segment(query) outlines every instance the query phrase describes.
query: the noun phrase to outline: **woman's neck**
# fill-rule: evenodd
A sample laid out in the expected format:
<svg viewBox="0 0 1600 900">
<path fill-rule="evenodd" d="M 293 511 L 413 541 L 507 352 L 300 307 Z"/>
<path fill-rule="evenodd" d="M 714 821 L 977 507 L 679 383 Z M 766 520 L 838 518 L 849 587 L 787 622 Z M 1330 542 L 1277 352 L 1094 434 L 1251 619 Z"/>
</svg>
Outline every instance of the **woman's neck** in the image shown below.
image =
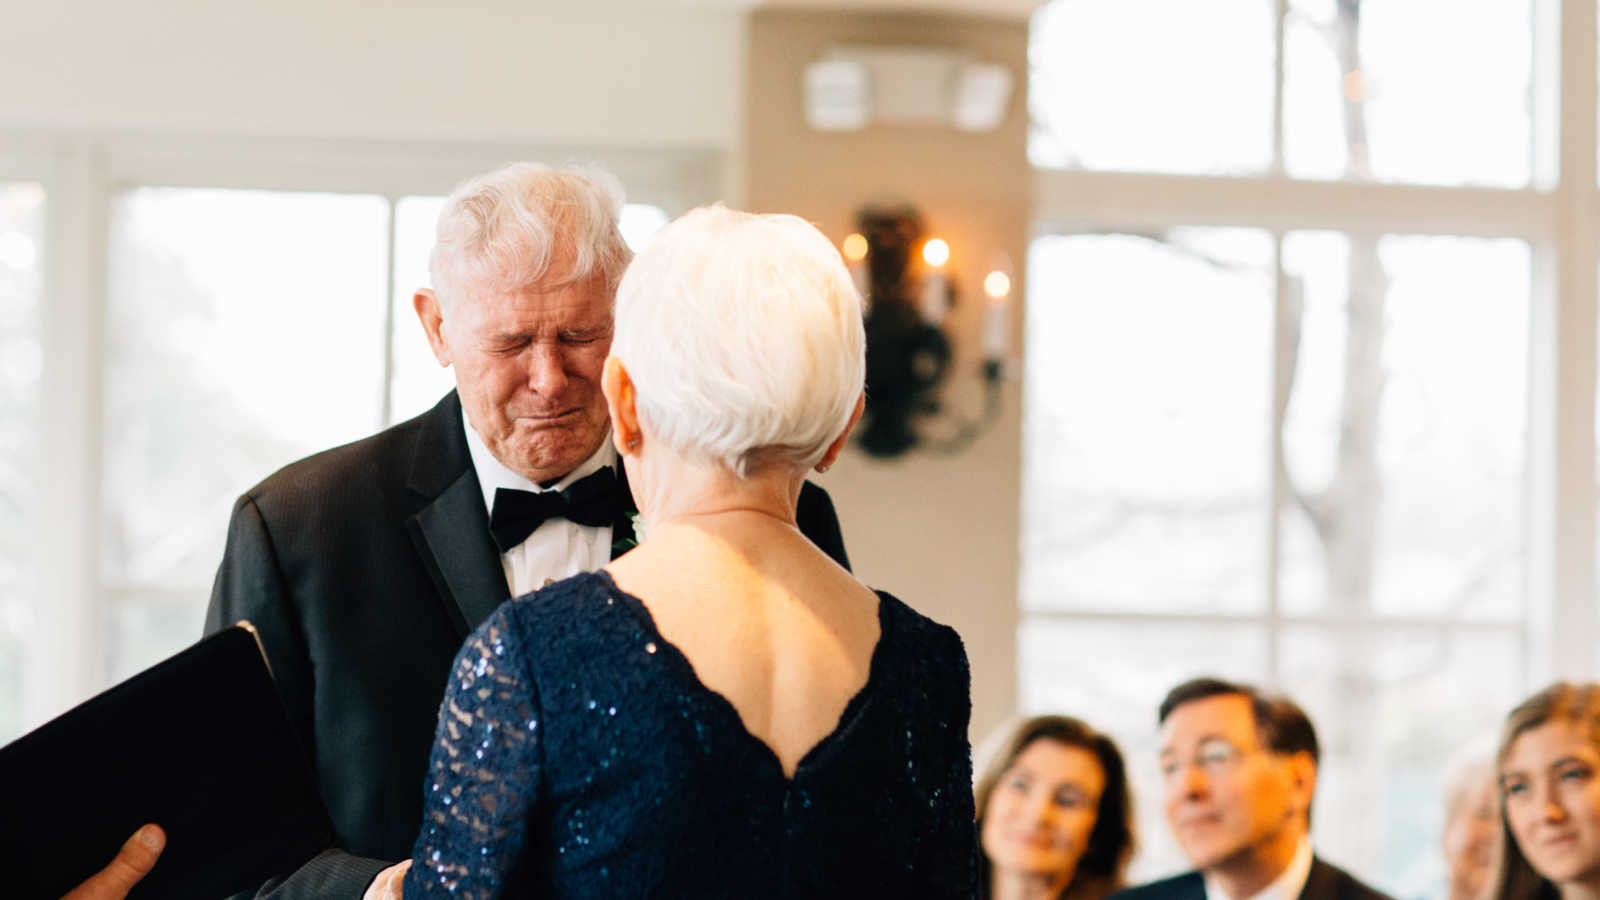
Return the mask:
<svg viewBox="0 0 1600 900">
<path fill-rule="evenodd" d="M 1055 900 L 1063 896 L 1072 876 L 1072 872 L 1058 873 L 1039 873 L 996 868 L 991 871 L 990 888 L 990 900 Z"/>
<path fill-rule="evenodd" d="M 1600 900 L 1600 873 L 1578 880 L 1562 882 L 1557 886 L 1562 900 Z"/>
<path fill-rule="evenodd" d="M 642 516 L 650 529 L 674 522 L 714 528 L 720 523 L 753 516 L 772 518 L 790 526 L 795 526 L 795 508 L 804 473 L 793 469 L 775 467 L 743 477 L 720 467 L 691 464 L 676 458 L 669 458 L 657 464 L 646 463 L 637 471 L 630 467 L 629 476 Z"/>
</svg>

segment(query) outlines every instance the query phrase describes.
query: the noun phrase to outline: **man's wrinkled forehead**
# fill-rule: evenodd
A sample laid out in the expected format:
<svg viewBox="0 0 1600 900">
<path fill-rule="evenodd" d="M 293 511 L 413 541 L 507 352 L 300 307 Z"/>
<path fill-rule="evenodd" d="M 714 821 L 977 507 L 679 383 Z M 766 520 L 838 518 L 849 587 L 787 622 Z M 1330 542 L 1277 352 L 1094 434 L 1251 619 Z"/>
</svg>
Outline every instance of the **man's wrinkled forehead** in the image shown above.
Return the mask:
<svg viewBox="0 0 1600 900">
<path fill-rule="evenodd" d="M 434 289 L 445 301 L 488 294 L 519 293 L 553 293 L 581 283 L 592 282 L 608 303 L 614 301 L 615 285 L 610 283 L 605 270 L 594 253 L 582 260 L 572 236 L 557 233 L 546 254 L 536 241 L 450 247 L 440 258 Z M 446 250 L 436 246 L 435 252 Z"/>
<path fill-rule="evenodd" d="M 448 288 L 440 293 L 445 303 L 452 303 L 461 298 L 470 303 L 476 299 L 512 294 L 535 300 L 541 296 L 557 296 L 579 287 L 609 314 L 614 307 L 616 290 L 602 271 L 576 272 L 568 260 L 556 260 L 545 270 L 532 277 L 526 272 L 515 269 L 481 271 L 456 283 L 449 283 Z"/>
</svg>

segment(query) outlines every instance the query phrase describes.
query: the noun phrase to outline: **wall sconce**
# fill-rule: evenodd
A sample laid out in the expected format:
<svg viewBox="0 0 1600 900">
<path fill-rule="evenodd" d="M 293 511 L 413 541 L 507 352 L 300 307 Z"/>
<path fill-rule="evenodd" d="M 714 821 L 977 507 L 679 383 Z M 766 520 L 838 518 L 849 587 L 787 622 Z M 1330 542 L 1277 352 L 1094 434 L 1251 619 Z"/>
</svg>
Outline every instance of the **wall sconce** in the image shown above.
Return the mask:
<svg viewBox="0 0 1600 900">
<path fill-rule="evenodd" d="M 958 300 L 949 271 L 950 247 L 937 236 L 924 240 L 920 215 L 909 206 L 889 209 L 867 208 L 858 213 L 858 231 L 845 238 L 841 249 L 866 305 L 867 369 L 866 406 L 856 442 L 873 456 L 894 457 L 918 445 L 946 454 L 962 451 L 998 418 L 1002 405 L 1001 384 L 1010 331 L 1008 300 L 1011 288 L 1009 266 L 1002 259 L 983 280 L 986 297 L 981 375 L 984 388 L 983 410 L 976 416 L 967 416 L 947 407 L 937 390 L 953 368 L 952 344 L 942 328 Z"/>
</svg>

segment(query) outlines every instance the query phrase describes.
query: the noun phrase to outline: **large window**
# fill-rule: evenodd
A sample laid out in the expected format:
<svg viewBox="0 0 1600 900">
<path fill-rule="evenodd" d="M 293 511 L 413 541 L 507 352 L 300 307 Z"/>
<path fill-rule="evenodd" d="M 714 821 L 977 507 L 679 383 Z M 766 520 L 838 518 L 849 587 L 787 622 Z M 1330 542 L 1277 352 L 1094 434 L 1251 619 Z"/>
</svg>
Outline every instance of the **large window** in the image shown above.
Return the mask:
<svg viewBox="0 0 1600 900">
<path fill-rule="evenodd" d="M 1527 185 L 1533 160 L 1534 0 L 1504 0 L 1472 4 L 1469 12 L 1452 0 L 1409 0 L 1403 3 L 1291 0 L 1280 24 L 1273 0 L 1178 4 L 1167 0 L 1058 0 L 1043 7 L 1033 20 L 1030 95 L 1033 117 L 1030 154 L 1036 166 L 1194 174 L 1263 174 L 1278 168 L 1295 178 L 1349 178 L 1436 184 Z M 1275 82 L 1281 57 L 1282 103 Z"/>
<path fill-rule="evenodd" d="M 1325 746 L 1313 832 L 1318 851 L 1399 897 L 1440 892 L 1441 779 L 1452 758 L 1491 732 L 1537 677 L 1594 675 L 1593 557 L 1557 553 L 1578 506 L 1593 523 L 1594 483 L 1570 481 L 1595 448 L 1554 439 L 1593 414 L 1594 344 L 1561 339 L 1565 316 L 1594 330 L 1595 282 L 1561 255 L 1578 252 L 1593 272 L 1593 244 L 1562 240 L 1543 226 L 1564 209 L 1593 218 L 1600 204 L 1588 181 L 1541 192 L 1541 136 L 1554 130 L 1554 67 L 1540 68 L 1542 0 L 1473 5 L 1312 0 L 1194 4 L 1054 0 L 1034 17 L 1030 81 L 1039 222 L 1029 258 L 1018 672 L 1022 712 L 1078 714 L 1115 735 L 1128 754 L 1141 816 L 1135 881 L 1189 868 L 1165 825 L 1156 766 L 1156 705 L 1170 686 L 1201 673 L 1252 680 L 1294 695 L 1317 722 Z M 1594 49 L 1563 71 L 1594 91 Z M 1593 136 L 1593 111 L 1583 123 L 1561 123 Z"/>
<path fill-rule="evenodd" d="M 432 357 L 412 307 L 413 291 L 428 283 L 427 262 L 442 198 L 271 191 L 147 187 L 121 191 L 111 201 L 104 399 L 101 568 L 109 604 L 105 621 L 108 679 L 127 677 L 194 640 L 222 549 L 228 511 L 239 493 L 289 461 L 360 437 L 426 410 L 454 385 L 451 374 Z M 656 208 L 632 204 L 628 220 L 664 221 Z M 654 228 L 631 229 L 635 240 L 647 240 Z"/>
<path fill-rule="evenodd" d="M 379 196 L 146 188 L 121 192 L 112 202 L 104 398 L 102 571 L 112 603 L 109 642 L 111 676 L 123 678 L 191 640 L 221 551 L 228 511 L 236 494 L 289 460 L 372 433 L 379 425 L 383 392 L 388 203 Z"/>
</svg>

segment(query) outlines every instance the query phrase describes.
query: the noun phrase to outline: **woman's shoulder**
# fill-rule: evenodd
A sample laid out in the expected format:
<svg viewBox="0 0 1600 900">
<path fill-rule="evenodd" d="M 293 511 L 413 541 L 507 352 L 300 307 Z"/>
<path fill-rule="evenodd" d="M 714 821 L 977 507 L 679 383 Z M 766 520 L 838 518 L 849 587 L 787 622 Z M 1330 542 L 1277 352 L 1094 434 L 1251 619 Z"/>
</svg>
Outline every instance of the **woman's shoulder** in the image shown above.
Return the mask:
<svg viewBox="0 0 1600 900">
<path fill-rule="evenodd" d="M 603 572 L 586 572 L 553 582 L 539 589 L 505 601 L 475 632 L 480 634 L 490 629 L 510 634 L 518 645 L 566 644 L 580 639 L 583 635 L 594 633 L 616 610 L 618 594 L 613 583 Z"/>
<path fill-rule="evenodd" d="M 965 663 L 964 645 L 956 630 L 925 615 L 887 591 L 875 590 L 882 607 L 882 617 L 901 640 L 920 645 L 925 648 L 958 654 Z"/>
<path fill-rule="evenodd" d="M 880 616 L 886 641 L 903 657 L 899 668 L 915 673 L 915 677 L 929 677 L 941 680 L 948 678 L 961 681 L 965 691 L 970 680 L 968 661 L 963 642 L 955 629 L 921 613 L 908 604 L 886 591 L 877 590 L 881 606 Z"/>
</svg>

